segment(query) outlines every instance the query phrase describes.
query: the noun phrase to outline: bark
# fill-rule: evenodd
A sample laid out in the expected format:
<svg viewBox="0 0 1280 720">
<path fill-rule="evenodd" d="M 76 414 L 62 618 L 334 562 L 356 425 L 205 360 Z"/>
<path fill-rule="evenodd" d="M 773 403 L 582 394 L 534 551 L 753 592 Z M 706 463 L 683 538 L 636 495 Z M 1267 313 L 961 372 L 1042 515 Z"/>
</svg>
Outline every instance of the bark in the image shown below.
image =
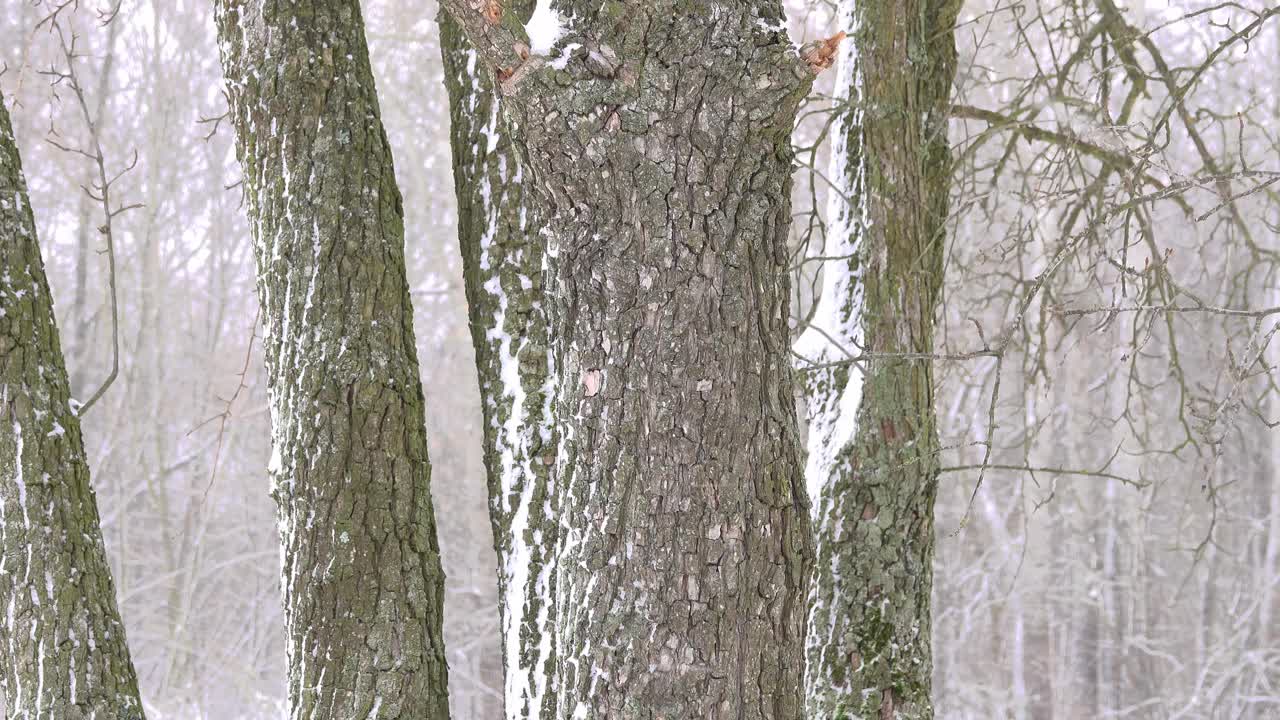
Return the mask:
<svg viewBox="0 0 1280 720">
<path fill-rule="evenodd" d="M 144 717 L 103 541 L 94 491 L 91 486 L 79 419 L 72 408 L 68 379 L 23 174 L 7 111 L 0 101 L 0 478 L 0 601 L 6 609 L 0 635 L 5 716 L 13 720 L 104 718 L 132 720 Z"/>
<path fill-rule="evenodd" d="M 950 0 L 843 2 L 841 17 L 852 40 L 844 50 L 838 87 L 846 96 L 835 125 L 832 221 L 823 255 L 840 259 L 825 264 L 823 290 L 812 326 L 798 341 L 797 352 L 815 363 L 836 363 L 807 374 L 811 421 L 807 477 L 816 501 L 817 560 L 810 605 L 806 699 L 810 718 L 932 718 L 930 604 L 934 540 L 933 509 L 939 464 L 931 361 L 893 355 L 933 353 L 934 318 L 943 281 L 943 251 L 950 165 L 947 137 L 948 100 L 955 70 L 954 23 L 959 4 Z M 855 368 L 847 359 L 862 353 L 871 357 Z"/>
<path fill-rule="evenodd" d="M 556 443 L 551 418 L 552 391 L 544 297 L 545 236 L 541 233 L 537 204 L 525 196 L 524 175 L 506 129 L 493 79 L 457 24 L 444 12 L 439 19 L 446 86 L 449 94 L 454 179 L 458 206 L 458 233 L 484 420 L 483 445 L 495 546 L 499 559 L 499 601 L 502 623 L 506 718 L 550 717 L 555 708 L 547 668 L 554 666 L 554 569 L 557 532 L 556 503 L 549 484 Z M 527 18 L 534 8 L 528 2 L 508 10 Z"/>
<path fill-rule="evenodd" d="M 811 551 L 788 349 L 789 286 L 786 245 L 790 216 L 791 128 L 812 76 L 785 36 L 780 3 L 764 2 L 706 6 L 670 0 L 642 5 L 564 3 L 556 8 L 574 24 L 548 58 L 517 59 L 525 36 L 509 15 L 490 25 L 464 0 L 445 4 L 489 65 L 511 74 L 501 85 L 510 138 L 520 154 L 546 234 L 555 426 L 559 433 L 552 481 L 561 525 L 555 552 L 555 661 L 551 673 L 558 718 L 800 718 L 805 603 Z"/>
<path fill-rule="evenodd" d="M 448 718 L 447 671 L 441 632 L 443 583 L 431 497 L 423 401 L 405 270 L 403 209 L 377 101 L 358 1 L 346 0 L 288 3 L 263 0 L 220 0 L 215 14 L 255 246 L 274 447 L 269 468 L 281 531 L 290 703 L 293 718 Z"/>
</svg>

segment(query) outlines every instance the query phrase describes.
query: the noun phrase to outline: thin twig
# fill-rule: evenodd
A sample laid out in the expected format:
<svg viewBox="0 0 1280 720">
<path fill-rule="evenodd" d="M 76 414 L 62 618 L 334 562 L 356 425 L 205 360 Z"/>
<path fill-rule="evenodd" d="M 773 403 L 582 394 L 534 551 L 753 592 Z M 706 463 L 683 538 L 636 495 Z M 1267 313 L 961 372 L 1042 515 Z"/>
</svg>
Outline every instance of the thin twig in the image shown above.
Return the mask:
<svg viewBox="0 0 1280 720">
<path fill-rule="evenodd" d="M 233 407 L 236 401 L 248 386 L 246 380 L 251 360 L 257 329 L 261 316 L 261 307 L 258 307 L 251 329 L 251 334 L 241 370 L 238 374 L 238 385 L 220 413 L 202 422 L 187 433 L 187 437 L 207 425 L 215 421 L 219 422 L 219 426 L 216 444 L 215 455 L 208 483 L 204 491 L 201 503 L 203 505 L 215 481 L 219 466 L 227 425 L 232 415 Z"/>
<path fill-rule="evenodd" d="M 112 367 L 108 376 L 93 394 L 76 411 L 81 417 L 102 397 L 119 375 L 119 316 L 113 224 L 114 217 L 142 205 L 134 204 L 113 209 L 111 203 L 111 187 L 124 174 L 136 167 L 137 161 L 136 152 L 130 165 L 113 177 L 108 177 L 104 152 L 101 145 L 99 128 L 90 110 L 76 71 L 76 37 L 73 33 L 69 42 L 56 14 L 70 3 L 65 3 L 46 19 L 58 37 L 67 65 L 66 72 L 51 70 L 45 73 L 54 77 L 54 84 L 65 82 L 73 94 L 89 133 L 92 152 L 62 145 L 51 139 L 47 141 L 55 147 L 87 157 L 94 163 L 97 173 L 96 190 L 84 188 L 89 197 L 101 204 L 104 218 L 99 230 L 105 240 L 108 265 L 108 281 L 111 309 L 112 331 Z"/>
</svg>

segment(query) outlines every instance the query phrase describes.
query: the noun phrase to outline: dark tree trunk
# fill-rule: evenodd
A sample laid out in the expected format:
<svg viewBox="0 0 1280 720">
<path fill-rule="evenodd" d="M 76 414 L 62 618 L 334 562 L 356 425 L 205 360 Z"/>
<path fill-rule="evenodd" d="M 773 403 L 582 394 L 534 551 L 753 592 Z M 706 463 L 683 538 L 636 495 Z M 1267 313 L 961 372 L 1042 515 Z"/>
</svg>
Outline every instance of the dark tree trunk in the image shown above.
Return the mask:
<svg viewBox="0 0 1280 720">
<path fill-rule="evenodd" d="M 5 696 L 5 716 L 11 720 L 112 718 L 122 720 L 141 720 L 143 712 L 105 550 L 78 417 L 72 408 L 67 374 L 21 165 L 7 110 L 0 100 L 0 480 L 0 597 L 5 619 L 0 628 L 1 685 Z"/>
<path fill-rule="evenodd" d="M 548 491 L 556 444 L 551 418 L 552 391 L 544 297 L 545 241 L 536 203 L 525 199 L 526 181 L 505 127 L 491 72 L 483 65 L 456 23 L 444 12 L 440 18 L 441 46 L 451 110 L 451 139 L 455 187 L 458 204 L 458 233 L 484 419 L 484 449 L 492 523 L 499 562 L 499 586 L 504 654 L 506 717 L 516 719 L 551 716 L 555 700 L 547 668 L 554 666 L 555 589 L 556 499 Z M 526 2 L 518 11 L 526 19 L 533 7 Z"/>
<path fill-rule="evenodd" d="M 551 483 L 561 525 L 555 555 L 555 662 L 551 670 L 558 718 L 684 718 L 797 719 L 802 717 L 803 638 L 810 544 L 788 350 L 789 288 L 786 245 L 790 218 L 791 128 L 813 75 L 791 48 L 776 1 L 710 6 L 665 1 L 646 5 L 567 3 L 557 8 L 575 24 L 548 57 L 521 59 L 524 37 L 517 18 L 486 16 L 461 0 L 446 5 L 489 64 L 500 69 L 508 136 L 518 151 L 547 239 L 555 428 L 560 433 Z"/>
<path fill-rule="evenodd" d="M 937 0 L 843 2 L 840 15 L 853 41 L 841 61 L 840 89 L 847 99 L 836 124 L 833 219 L 823 255 L 842 259 L 825 263 L 824 289 L 812 328 L 799 340 L 798 352 L 815 362 L 835 364 L 808 373 L 811 414 L 809 485 L 817 497 L 817 558 L 809 622 L 807 700 L 811 718 L 932 718 L 930 608 L 934 540 L 933 509 L 939 464 L 931 360 L 896 356 L 933 354 L 934 317 L 942 285 L 944 240 L 950 170 L 947 129 L 949 95 L 955 71 L 954 24 L 960 2 Z M 848 356 L 870 356 L 854 368 Z"/>
<path fill-rule="evenodd" d="M 404 260 L 403 211 L 377 101 L 357 0 L 281 3 L 262 0 L 222 0 L 216 4 L 216 18 L 255 245 L 272 418 L 273 448 L 270 472 L 279 509 L 292 718 L 448 718 L 447 671 L 441 633 L 443 583 L 431 497 L 422 393 Z"/>
</svg>

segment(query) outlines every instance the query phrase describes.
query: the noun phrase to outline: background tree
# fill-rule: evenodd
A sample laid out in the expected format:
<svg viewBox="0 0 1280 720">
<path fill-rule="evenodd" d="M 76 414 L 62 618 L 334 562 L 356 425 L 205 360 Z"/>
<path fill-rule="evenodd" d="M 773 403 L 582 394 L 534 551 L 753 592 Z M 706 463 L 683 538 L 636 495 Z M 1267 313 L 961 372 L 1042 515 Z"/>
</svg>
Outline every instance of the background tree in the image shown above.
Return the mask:
<svg viewBox="0 0 1280 720">
<path fill-rule="evenodd" d="M 0 420 L 5 425 L 0 440 L 0 600 L 7 610 L 0 629 L 0 656 L 4 659 L 1 677 L 7 718 L 86 718 L 96 716 L 142 720 L 143 709 L 99 524 L 99 514 L 86 460 L 77 408 L 71 394 L 22 167 L 7 108 L 0 99 Z"/>
<path fill-rule="evenodd" d="M 933 371 L 934 319 L 944 283 L 945 225 L 952 168 L 947 131 L 956 58 L 953 34 L 959 2 L 940 0 L 924 2 L 842 2 L 839 26 L 852 38 L 841 55 L 836 91 L 841 99 L 834 122 L 828 238 L 818 257 L 826 277 L 809 326 L 797 343 L 811 408 L 807 481 L 816 499 L 817 558 L 808 627 L 806 691 L 807 712 L 813 717 L 931 718 L 931 602 L 934 536 L 933 514 L 939 459 Z"/>
<path fill-rule="evenodd" d="M 1253 75 L 1276 58 L 1276 9 L 1267 4 L 1091 2 L 968 5 L 962 19 L 955 196 L 957 241 L 948 254 L 949 287 L 940 342 L 948 353 L 963 352 L 1004 337 L 1003 358 L 939 363 L 944 471 L 938 523 L 943 535 L 966 529 L 940 545 L 938 583 L 935 646 L 947 649 L 937 662 L 935 697 L 944 716 L 1079 717 L 1265 717 L 1275 713 L 1276 658 L 1254 631 L 1275 599 L 1258 590 L 1265 568 L 1275 505 L 1273 412 L 1274 248 L 1274 85 Z"/>
<path fill-rule="evenodd" d="M 447 673 L 441 630 L 443 582 L 430 489 L 423 402 L 404 259 L 403 209 L 386 135 L 382 128 L 359 4 L 352 0 L 293 5 L 229 0 L 215 6 L 222 56 L 255 243 L 272 414 L 273 449 L 269 467 L 280 517 L 292 716 L 331 715 L 448 718 Z"/>
</svg>

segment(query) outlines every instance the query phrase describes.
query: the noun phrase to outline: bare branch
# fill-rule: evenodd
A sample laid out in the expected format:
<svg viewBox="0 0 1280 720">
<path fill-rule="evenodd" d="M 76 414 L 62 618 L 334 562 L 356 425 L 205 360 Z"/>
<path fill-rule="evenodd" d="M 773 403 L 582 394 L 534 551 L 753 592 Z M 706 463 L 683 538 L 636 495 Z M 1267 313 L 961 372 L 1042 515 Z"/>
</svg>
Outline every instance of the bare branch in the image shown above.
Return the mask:
<svg viewBox="0 0 1280 720">
<path fill-rule="evenodd" d="M 136 150 L 130 163 L 120 172 L 108 177 L 98 123 L 90 109 L 76 70 L 76 36 L 72 33 L 69 41 L 59 19 L 58 14 L 75 4 L 75 0 L 70 0 L 61 4 L 36 27 L 46 24 L 57 35 L 66 65 L 65 71 L 52 68 L 44 74 L 53 78 L 53 85 L 63 84 L 71 91 L 87 129 L 90 149 L 74 148 L 49 138 L 47 142 L 61 150 L 88 158 L 93 163 L 97 177 L 94 189 L 83 187 L 88 196 L 102 205 L 103 223 L 98 229 L 105 241 L 108 266 L 108 280 L 112 327 L 112 366 L 108 375 L 91 396 L 77 410 L 81 417 L 102 397 L 118 376 L 120 351 L 119 332 L 119 313 L 113 221 L 116 216 L 142 206 L 138 204 L 112 207 L 111 188 L 122 176 L 136 167 L 138 159 Z M 119 10 L 118 4 L 104 24 L 115 18 Z"/>
</svg>

